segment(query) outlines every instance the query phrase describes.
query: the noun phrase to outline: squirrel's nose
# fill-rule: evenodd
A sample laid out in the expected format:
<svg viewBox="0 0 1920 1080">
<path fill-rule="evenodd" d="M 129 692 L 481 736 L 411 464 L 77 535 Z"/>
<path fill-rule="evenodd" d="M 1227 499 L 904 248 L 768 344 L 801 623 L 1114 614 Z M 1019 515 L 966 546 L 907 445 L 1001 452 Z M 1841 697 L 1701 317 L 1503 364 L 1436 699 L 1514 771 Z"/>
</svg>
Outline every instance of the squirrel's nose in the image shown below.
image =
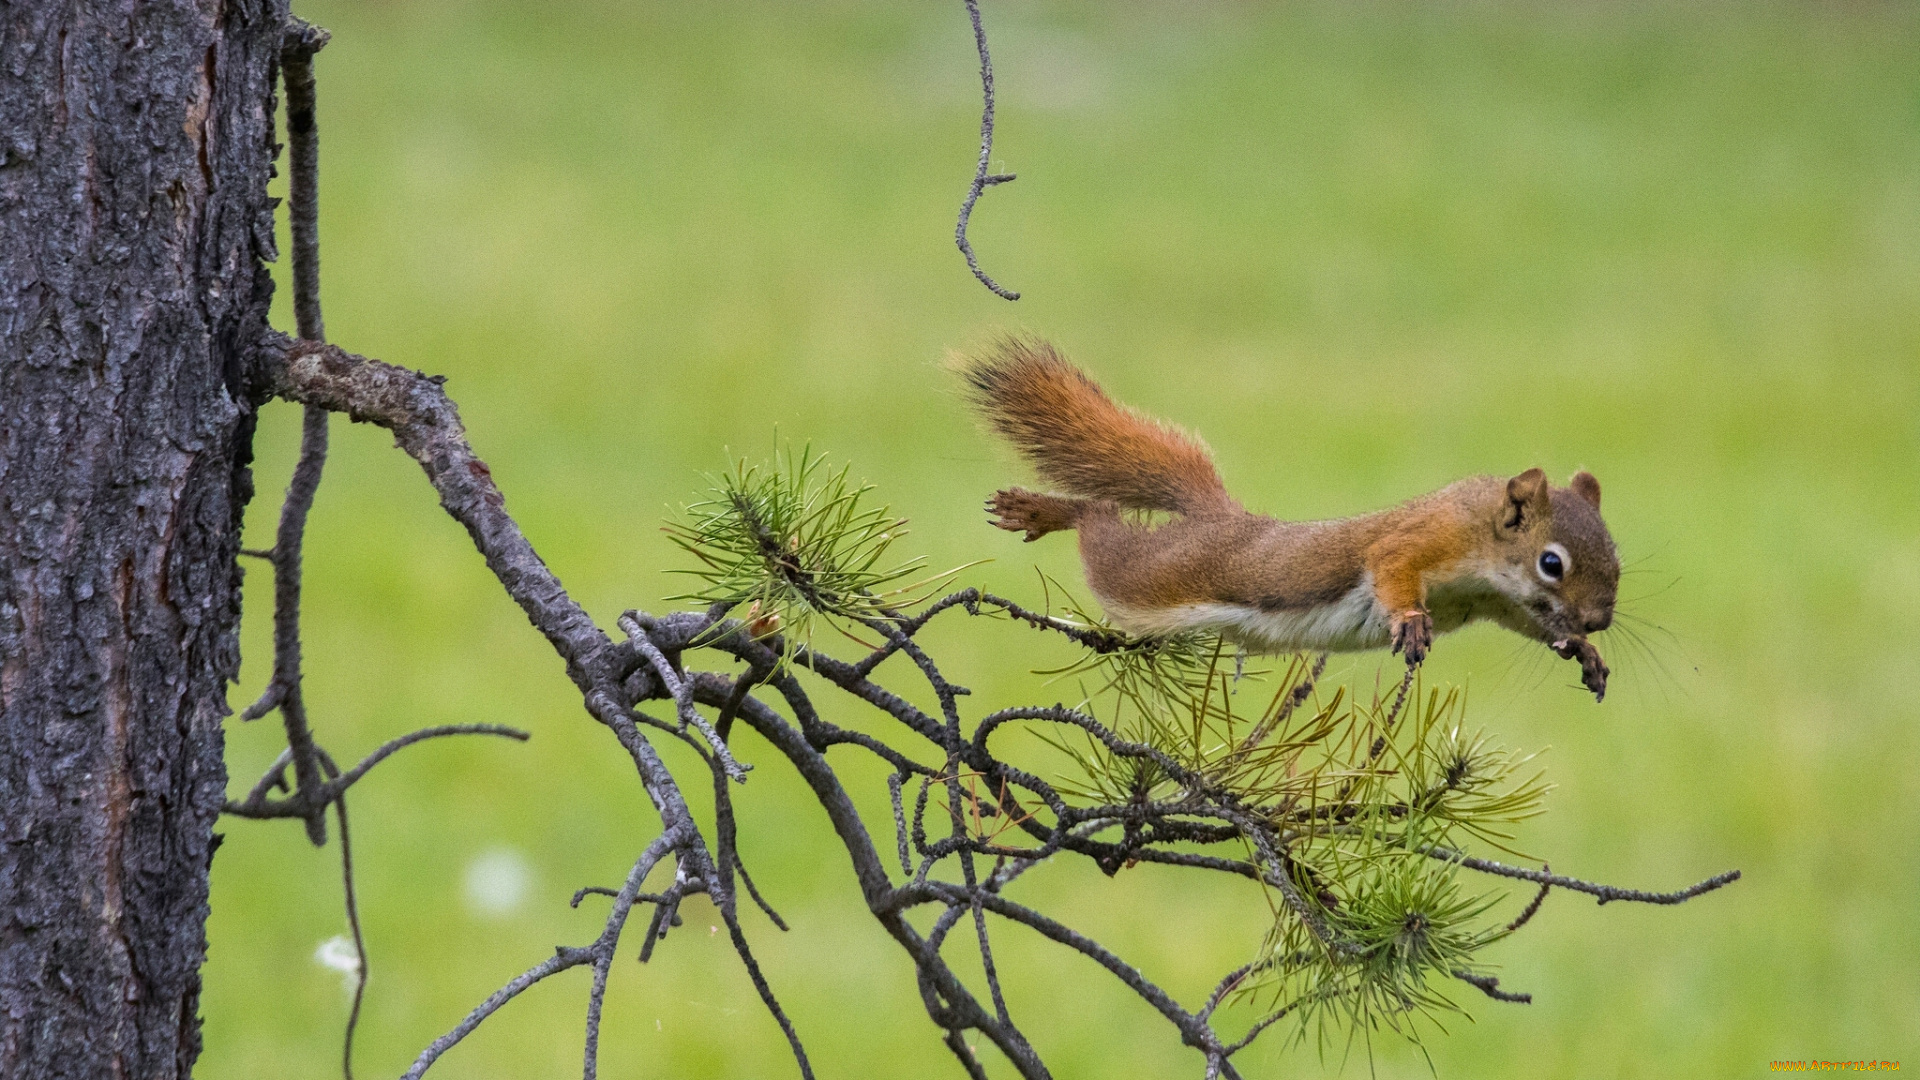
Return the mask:
<svg viewBox="0 0 1920 1080">
<path fill-rule="evenodd" d="M 1611 625 L 1612 613 L 1608 611 L 1595 616 L 1591 616 L 1586 619 L 1584 625 L 1585 632 L 1590 634 L 1606 630 Z"/>
</svg>

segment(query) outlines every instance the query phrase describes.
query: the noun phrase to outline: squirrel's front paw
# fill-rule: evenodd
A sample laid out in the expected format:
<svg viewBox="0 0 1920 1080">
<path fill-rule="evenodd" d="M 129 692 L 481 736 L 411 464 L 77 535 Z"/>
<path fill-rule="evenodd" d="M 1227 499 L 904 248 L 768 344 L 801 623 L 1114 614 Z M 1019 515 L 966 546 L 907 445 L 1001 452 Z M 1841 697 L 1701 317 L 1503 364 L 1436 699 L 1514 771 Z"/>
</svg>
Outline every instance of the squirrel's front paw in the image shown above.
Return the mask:
<svg viewBox="0 0 1920 1080">
<path fill-rule="evenodd" d="M 1425 611 L 1416 609 L 1399 614 L 1393 621 L 1391 635 L 1391 651 L 1395 653 L 1404 652 L 1409 667 L 1419 666 L 1430 650 L 1434 637 L 1433 620 Z"/>
<path fill-rule="evenodd" d="M 1604 663 L 1597 648 L 1584 637 L 1571 637 L 1552 642 L 1549 647 L 1563 659 L 1578 659 L 1581 664 L 1582 685 L 1594 694 L 1597 702 L 1604 700 L 1610 670 Z"/>
</svg>

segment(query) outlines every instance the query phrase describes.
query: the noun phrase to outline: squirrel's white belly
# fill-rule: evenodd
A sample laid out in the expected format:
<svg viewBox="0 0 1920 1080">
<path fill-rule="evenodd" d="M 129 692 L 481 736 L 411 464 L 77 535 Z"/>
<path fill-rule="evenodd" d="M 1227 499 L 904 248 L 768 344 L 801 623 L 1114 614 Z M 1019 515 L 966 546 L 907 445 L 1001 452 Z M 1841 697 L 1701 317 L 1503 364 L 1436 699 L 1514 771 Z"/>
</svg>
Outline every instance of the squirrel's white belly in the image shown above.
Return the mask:
<svg viewBox="0 0 1920 1080">
<path fill-rule="evenodd" d="M 1356 586 L 1332 602 L 1304 608 L 1268 610 L 1249 605 L 1209 601 L 1184 604 L 1164 609 L 1144 609 L 1102 600 L 1112 620 L 1132 634 L 1156 636 L 1188 630 L 1210 630 L 1254 652 L 1276 653 L 1300 651 L 1351 652 L 1385 647 L 1390 641 L 1391 615 L 1378 604 L 1370 574 L 1363 574 Z M 1429 591 L 1428 604 L 1436 633 L 1447 633 L 1477 619 L 1492 617 L 1511 605 L 1492 584 L 1477 576 L 1468 575 L 1438 584 Z"/>
<path fill-rule="evenodd" d="M 1154 636 L 1188 630 L 1211 630 L 1252 651 L 1274 653 L 1300 651 L 1352 652 L 1384 647 L 1390 636 L 1389 618 L 1376 602 L 1370 575 L 1364 575 L 1356 586 L 1332 602 L 1304 608 L 1268 610 L 1249 605 L 1208 601 L 1184 604 L 1164 609 L 1143 609 L 1103 602 L 1111 619 L 1133 634 Z"/>
</svg>

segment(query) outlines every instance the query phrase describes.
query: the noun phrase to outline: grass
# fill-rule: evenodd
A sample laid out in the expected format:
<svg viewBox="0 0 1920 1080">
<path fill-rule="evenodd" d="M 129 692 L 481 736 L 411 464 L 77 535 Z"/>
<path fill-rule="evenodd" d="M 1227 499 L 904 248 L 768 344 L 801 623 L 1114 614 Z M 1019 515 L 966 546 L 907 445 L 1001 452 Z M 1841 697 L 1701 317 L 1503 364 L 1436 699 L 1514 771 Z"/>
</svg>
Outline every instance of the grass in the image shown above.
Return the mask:
<svg viewBox="0 0 1920 1080">
<path fill-rule="evenodd" d="M 1427 1042 L 1441 1077 L 1753 1075 L 1778 1058 L 1919 1060 L 1920 684 L 1909 627 L 1920 592 L 1920 115 L 1920 17 L 1907 5 L 991 5 L 1002 98 L 995 168 L 1021 177 L 982 198 L 972 236 L 985 268 L 1026 298 L 1009 306 L 966 275 L 950 231 L 977 152 L 977 84 L 960 5 L 671 5 L 330 2 L 302 9 L 335 34 L 320 60 L 326 315 L 331 338 L 356 351 L 443 374 L 517 518 L 569 587 L 601 621 L 685 589 L 687 558 L 658 526 L 735 455 L 770 457 L 778 435 L 832 454 L 913 526 L 895 551 L 946 567 L 992 557 L 966 580 L 1037 602 L 1035 567 L 1078 587 L 1071 541 L 1023 545 L 983 524 L 980 497 L 1025 474 L 967 419 L 941 353 L 1019 326 L 1052 336 L 1126 400 L 1205 433 L 1233 490 L 1252 506 L 1295 518 L 1366 510 L 1475 472 L 1597 472 L 1647 650 L 1611 635 L 1612 691 L 1598 707 L 1545 652 L 1483 627 L 1442 640 L 1427 677 L 1470 684 L 1467 723 L 1543 757 L 1552 812 L 1518 827 L 1516 844 L 1579 876 L 1659 889 L 1739 866 L 1740 885 L 1675 910 L 1551 899 L 1529 930 L 1485 954 L 1531 1007 L 1462 999 L 1475 1019 Z M 623 874 L 654 820 L 622 759 L 412 466 L 379 431 L 341 424 L 309 539 L 308 694 L 321 737 L 345 757 L 419 724 L 490 720 L 532 729 L 530 745 L 442 744 L 410 749 L 357 789 L 353 809 L 373 975 L 358 1064 L 387 1076 L 512 974 L 595 932 L 600 910 L 565 898 Z M 741 757 L 764 764 L 739 796 L 746 858 L 795 932 L 747 921 L 823 1076 L 957 1074 L 920 1009 L 907 964 L 861 908 L 848 867 L 803 788 L 749 738 Z M 215 867 L 202 1076 L 334 1076 L 345 997 L 313 951 L 342 929 L 333 852 L 308 849 L 294 826 L 233 821 Z M 702 908 L 649 964 L 615 969 L 602 1062 L 608 1076 L 791 1076 L 784 1043 Z M 1258 947 L 1269 916 L 1248 888 L 1145 867 L 1113 879 L 1064 863 L 1023 879 L 1021 893 L 1099 937 L 1191 1002 Z M 1008 929 L 997 950 L 1015 1012 L 1062 1077 L 1198 1075 L 1198 1058 L 1093 965 Z M 564 1076 L 578 1069 L 584 977 L 531 992 L 435 1069 L 446 1078 Z M 930 641 L 981 707 L 1054 699 L 1031 630 L 976 623 Z M 520 850 L 533 868 L 529 903 L 490 917 L 463 901 L 465 867 L 499 846 Z M 275 407 L 263 425 L 249 542 L 265 544 L 297 436 L 297 409 Z M 229 725 L 229 766 L 241 791 L 276 752 L 274 727 Z M 269 579 L 250 581 L 244 701 L 266 676 Z M 1254 1076 L 1335 1075 L 1343 1058 L 1274 1045 L 1247 1062 Z M 1377 1076 L 1427 1076 L 1419 1051 L 1376 1038 Z M 1395 660 L 1337 659 L 1333 672 L 1366 687 Z M 882 775 L 852 772 L 884 807 Z"/>
</svg>

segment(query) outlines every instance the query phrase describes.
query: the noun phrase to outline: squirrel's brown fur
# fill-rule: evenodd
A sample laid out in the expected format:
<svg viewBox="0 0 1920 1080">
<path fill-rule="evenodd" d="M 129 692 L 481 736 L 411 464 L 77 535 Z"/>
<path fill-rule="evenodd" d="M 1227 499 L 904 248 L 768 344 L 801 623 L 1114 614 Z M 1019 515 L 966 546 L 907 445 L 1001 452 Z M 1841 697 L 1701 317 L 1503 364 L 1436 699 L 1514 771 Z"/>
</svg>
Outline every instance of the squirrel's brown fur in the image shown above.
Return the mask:
<svg viewBox="0 0 1920 1080">
<path fill-rule="evenodd" d="M 1137 634 L 1208 628 L 1259 651 L 1344 650 L 1390 646 L 1419 664 L 1435 635 L 1483 618 L 1549 644 L 1564 657 L 1579 657 L 1588 689 L 1603 694 L 1607 669 L 1585 636 L 1610 624 L 1619 572 L 1611 538 L 1599 515 L 1600 485 L 1588 472 L 1577 473 L 1567 488 L 1554 488 L 1537 468 L 1510 478 L 1473 477 L 1388 510 L 1333 521 L 1288 522 L 1248 512 L 1228 495 L 1203 444 L 1194 436 L 1123 407 L 1045 342 L 1009 337 L 984 354 L 957 362 L 981 413 L 1062 495 L 1013 488 L 998 492 L 988 504 L 997 525 L 1035 539 L 1052 531 L 1077 530 L 1088 583 L 1115 623 Z M 1159 510 L 1175 515 L 1157 526 L 1127 519 L 1122 510 Z"/>
</svg>

